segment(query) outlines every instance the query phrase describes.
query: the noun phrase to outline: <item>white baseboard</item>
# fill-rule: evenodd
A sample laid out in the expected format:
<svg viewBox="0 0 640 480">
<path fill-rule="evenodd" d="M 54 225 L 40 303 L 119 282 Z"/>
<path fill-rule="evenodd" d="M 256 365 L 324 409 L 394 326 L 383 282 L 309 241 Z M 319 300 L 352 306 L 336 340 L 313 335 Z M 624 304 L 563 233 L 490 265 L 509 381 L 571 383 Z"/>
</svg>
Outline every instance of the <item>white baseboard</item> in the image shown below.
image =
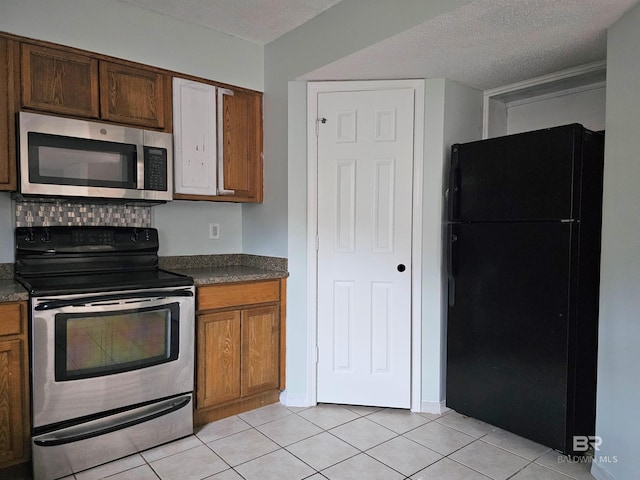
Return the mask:
<svg viewBox="0 0 640 480">
<path fill-rule="evenodd" d="M 280 395 L 280 403 L 288 407 L 309 407 L 315 405 L 315 403 L 311 402 L 306 394 L 291 394 L 284 390 Z"/>
<path fill-rule="evenodd" d="M 280 393 L 280 403 L 288 407 L 310 407 L 316 405 L 316 402 L 311 402 L 307 395 L 303 394 L 294 394 L 288 393 L 286 390 Z M 445 401 L 437 402 L 425 402 L 420 403 L 420 410 L 417 411 L 421 413 L 443 414 L 449 411 L 445 404 Z"/>
<path fill-rule="evenodd" d="M 443 414 L 449 410 L 446 406 L 444 401 L 437 402 L 433 402 L 423 401 L 421 404 L 420 412 L 425 413 L 439 414 Z"/>
</svg>

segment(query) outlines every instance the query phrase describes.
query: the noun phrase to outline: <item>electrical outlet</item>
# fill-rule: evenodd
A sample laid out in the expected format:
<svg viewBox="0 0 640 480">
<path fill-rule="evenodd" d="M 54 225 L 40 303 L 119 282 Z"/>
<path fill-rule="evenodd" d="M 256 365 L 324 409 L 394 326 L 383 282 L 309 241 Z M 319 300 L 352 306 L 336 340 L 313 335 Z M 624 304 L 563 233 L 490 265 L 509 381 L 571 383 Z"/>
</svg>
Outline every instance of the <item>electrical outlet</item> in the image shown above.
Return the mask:
<svg viewBox="0 0 640 480">
<path fill-rule="evenodd" d="M 217 240 L 220 239 L 220 224 L 218 223 L 210 223 L 209 226 L 209 239 L 213 240 Z"/>
</svg>

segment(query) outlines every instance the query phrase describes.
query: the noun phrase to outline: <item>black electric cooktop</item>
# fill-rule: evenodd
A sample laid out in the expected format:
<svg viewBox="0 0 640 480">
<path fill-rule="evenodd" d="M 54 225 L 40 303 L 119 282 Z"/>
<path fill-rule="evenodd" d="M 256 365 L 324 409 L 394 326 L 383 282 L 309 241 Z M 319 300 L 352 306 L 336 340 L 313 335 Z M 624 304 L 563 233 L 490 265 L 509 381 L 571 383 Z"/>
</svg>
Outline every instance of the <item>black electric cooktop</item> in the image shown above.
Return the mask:
<svg viewBox="0 0 640 480">
<path fill-rule="evenodd" d="M 16 275 L 16 279 L 27 289 L 30 295 L 35 296 L 107 292 L 126 290 L 189 286 L 193 285 L 193 279 L 187 276 L 158 269 L 154 271 L 134 272 L 83 274 L 50 277 L 46 276 L 26 278 Z"/>
<path fill-rule="evenodd" d="M 17 227 L 15 236 L 16 248 L 15 278 L 34 296 L 108 292 L 126 290 L 192 286 L 194 281 L 191 277 L 158 268 L 158 233 L 154 228 L 113 227 L 62 227 Z"/>
</svg>

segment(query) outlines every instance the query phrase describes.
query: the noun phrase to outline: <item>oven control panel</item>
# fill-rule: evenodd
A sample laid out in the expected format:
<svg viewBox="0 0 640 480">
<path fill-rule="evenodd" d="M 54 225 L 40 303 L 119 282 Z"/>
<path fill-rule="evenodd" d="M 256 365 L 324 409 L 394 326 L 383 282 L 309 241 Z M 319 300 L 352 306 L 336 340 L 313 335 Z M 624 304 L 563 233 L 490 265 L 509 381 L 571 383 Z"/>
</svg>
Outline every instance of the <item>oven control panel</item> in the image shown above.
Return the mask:
<svg viewBox="0 0 640 480">
<path fill-rule="evenodd" d="M 76 229 L 71 231 L 71 240 L 74 245 L 111 245 L 115 243 L 115 234 L 113 230 L 109 229 L 100 229 L 94 230 Z"/>
<path fill-rule="evenodd" d="M 152 228 L 120 227 L 102 227 L 84 226 L 80 227 L 58 226 L 51 227 L 16 227 L 16 251 L 18 255 L 22 252 L 28 252 L 32 254 L 50 254 L 54 252 L 86 253 L 97 252 L 133 252 L 142 250 L 149 251 L 158 251 L 158 234 L 156 229 Z"/>
</svg>

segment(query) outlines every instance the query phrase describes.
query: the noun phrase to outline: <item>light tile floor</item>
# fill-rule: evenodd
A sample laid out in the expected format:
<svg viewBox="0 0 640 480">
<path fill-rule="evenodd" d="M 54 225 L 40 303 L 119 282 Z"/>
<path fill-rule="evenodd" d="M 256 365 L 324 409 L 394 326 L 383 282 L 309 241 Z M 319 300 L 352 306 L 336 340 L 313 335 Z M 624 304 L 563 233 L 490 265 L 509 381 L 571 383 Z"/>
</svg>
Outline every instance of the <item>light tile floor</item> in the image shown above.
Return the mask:
<svg viewBox="0 0 640 480">
<path fill-rule="evenodd" d="M 290 408 L 275 404 L 205 425 L 192 436 L 70 476 L 64 480 L 197 480 L 417 480 L 592 480 L 589 463 L 571 461 L 548 448 L 453 411 L 443 415 L 410 412 L 402 410 L 334 405 L 320 405 L 309 408 Z M 30 475 L 14 475 L 15 480 L 29 480 Z"/>
</svg>

